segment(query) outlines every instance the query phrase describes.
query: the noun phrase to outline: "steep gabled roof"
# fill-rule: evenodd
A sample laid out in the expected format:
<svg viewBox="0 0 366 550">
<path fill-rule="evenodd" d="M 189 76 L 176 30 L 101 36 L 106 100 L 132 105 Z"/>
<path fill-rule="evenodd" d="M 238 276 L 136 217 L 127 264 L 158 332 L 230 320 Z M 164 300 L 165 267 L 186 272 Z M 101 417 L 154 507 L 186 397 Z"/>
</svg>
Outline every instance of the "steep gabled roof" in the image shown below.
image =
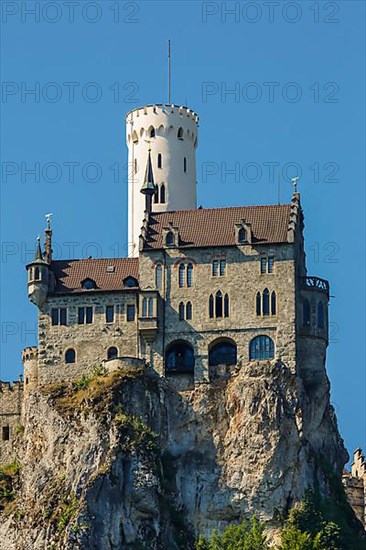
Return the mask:
<svg viewBox="0 0 366 550">
<path fill-rule="evenodd" d="M 287 235 L 291 210 L 291 204 L 278 205 L 252 206 L 188 210 L 157 213 L 151 213 L 144 249 L 159 249 L 164 247 L 163 234 L 163 229 L 172 226 L 177 228 L 179 233 L 179 247 L 209 247 L 232 246 L 236 244 L 235 233 L 235 224 L 240 224 L 242 220 L 251 225 L 253 244 L 288 243 Z"/>
<path fill-rule="evenodd" d="M 138 273 L 139 267 L 138 258 L 104 258 L 97 259 L 61 260 L 52 262 L 51 268 L 56 278 L 56 283 L 55 294 L 84 293 L 89 293 L 99 291 L 114 291 L 131 289 L 131 286 L 126 286 L 123 281 L 128 277 L 134 277 L 138 282 Z M 82 287 L 82 282 L 88 279 L 92 279 L 96 284 L 95 289 L 88 290 Z"/>
</svg>

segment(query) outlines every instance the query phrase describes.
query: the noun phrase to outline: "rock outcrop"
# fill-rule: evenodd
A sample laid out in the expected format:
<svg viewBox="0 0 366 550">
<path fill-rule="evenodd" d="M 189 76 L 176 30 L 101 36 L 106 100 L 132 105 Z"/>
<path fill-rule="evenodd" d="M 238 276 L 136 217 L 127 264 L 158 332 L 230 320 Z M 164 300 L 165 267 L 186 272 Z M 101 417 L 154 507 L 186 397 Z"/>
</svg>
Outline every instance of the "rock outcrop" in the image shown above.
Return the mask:
<svg viewBox="0 0 366 550">
<path fill-rule="evenodd" d="M 279 518 L 302 498 L 305 490 L 316 484 L 325 496 L 329 490 L 324 464 L 340 478 L 347 457 L 329 400 L 329 386 L 325 373 L 323 382 L 309 389 L 282 363 L 261 363 L 238 367 L 228 376 L 178 392 L 173 377 L 167 379 L 159 377 L 147 368 L 125 369 L 68 384 L 46 387 L 31 393 L 26 404 L 26 424 L 17 441 L 17 461 L 21 470 L 15 476 L 13 494 L 4 498 L 0 530 L 0 546 L 1 550 L 46 549 L 122 550 L 146 548 L 150 550 L 192 548 L 197 534 L 209 535 L 215 527 L 222 531 L 229 523 L 254 513 L 267 523 L 270 533 L 275 533 Z"/>
</svg>

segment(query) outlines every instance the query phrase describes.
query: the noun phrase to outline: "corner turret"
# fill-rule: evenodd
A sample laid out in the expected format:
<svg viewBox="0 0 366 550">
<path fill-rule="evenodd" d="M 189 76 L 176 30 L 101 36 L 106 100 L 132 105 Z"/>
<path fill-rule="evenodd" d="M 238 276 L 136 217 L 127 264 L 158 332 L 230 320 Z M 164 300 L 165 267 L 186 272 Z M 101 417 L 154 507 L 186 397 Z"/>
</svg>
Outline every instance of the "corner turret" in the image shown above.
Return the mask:
<svg viewBox="0 0 366 550">
<path fill-rule="evenodd" d="M 53 273 L 50 267 L 52 259 L 52 231 L 50 225 L 50 217 L 48 214 L 47 219 L 47 227 L 45 231 L 45 252 L 42 253 L 40 238 L 38 235 L 34 260 L 26 266 L 28 274 L 28 296 L 31 302 L 41 309 L 45 302 L 48 294 L 54 290 L 55 283 Z"/>
</svg>

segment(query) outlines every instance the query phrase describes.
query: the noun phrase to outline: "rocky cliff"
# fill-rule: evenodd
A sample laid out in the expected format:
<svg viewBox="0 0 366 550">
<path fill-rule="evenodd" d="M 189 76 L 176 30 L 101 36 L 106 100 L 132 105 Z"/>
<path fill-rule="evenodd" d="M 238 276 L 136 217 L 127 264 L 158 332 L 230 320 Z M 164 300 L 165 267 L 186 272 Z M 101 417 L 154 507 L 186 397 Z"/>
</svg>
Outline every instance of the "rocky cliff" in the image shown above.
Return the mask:
<svg viewBox="0 0 366 550">
<path fill-rule="evenodd" d="M 339 435 L 333 410 L 329 402 L 329 385 L 326 376 L 314 386 L 307 386 L 282 363 L 242 365 L 228 377 L 177 392 L 174 378 L 160 378 L 146 368 L 126 368 L 107 374 L 100 373 L 75 383 L 43 388 L 32 393 L 26 403 L 26 423 L 16 442 L 17 466 L 8 477 L 9 491 L 3 491 L 0 533 L 1 550 L 80 549 L 88 550 L 131 549 L 191 549 L 197 534 L 210 534 L 213 528 L 223 529 L 231 522 L 255 513 L 267 523 L 270 533 L 274 533 L 280 517 L 301 499 L 307 487 L 317 485 L 325 495 L 329 489 L 325 472 L 328 468 L 340 477 L 347 456 Z"/>
</svg>

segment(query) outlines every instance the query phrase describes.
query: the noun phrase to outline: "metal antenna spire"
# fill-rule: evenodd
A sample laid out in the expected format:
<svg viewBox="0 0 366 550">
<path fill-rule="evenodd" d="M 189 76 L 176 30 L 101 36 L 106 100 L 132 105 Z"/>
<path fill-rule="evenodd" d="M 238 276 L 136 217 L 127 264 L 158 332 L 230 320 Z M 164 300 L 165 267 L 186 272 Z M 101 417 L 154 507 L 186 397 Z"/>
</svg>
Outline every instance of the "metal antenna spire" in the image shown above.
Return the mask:
<svg viewBox="0 0 366 550">
<path fill-rule="evenodd" d="M 171 104 L 171 42 L 172 41 L 168 40 L 168 104 Z"/>
</svg>

